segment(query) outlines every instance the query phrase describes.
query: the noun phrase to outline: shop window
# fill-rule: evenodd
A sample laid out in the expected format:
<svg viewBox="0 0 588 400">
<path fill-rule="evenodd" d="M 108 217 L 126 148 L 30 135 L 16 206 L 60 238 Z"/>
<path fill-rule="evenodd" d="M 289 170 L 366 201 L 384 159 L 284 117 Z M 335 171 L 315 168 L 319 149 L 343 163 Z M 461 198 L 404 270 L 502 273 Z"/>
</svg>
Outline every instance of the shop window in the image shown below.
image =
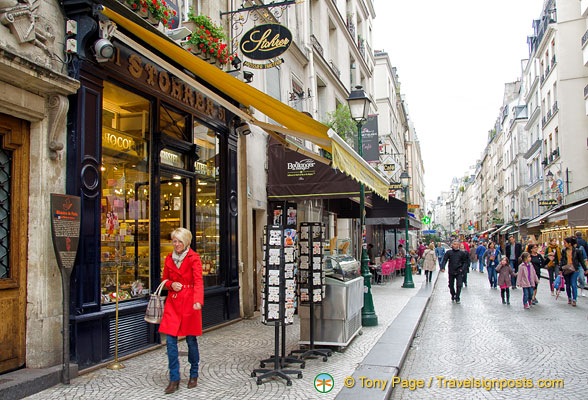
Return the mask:
<svg viewBox="0 0 588 400">
<path fill-rule="evenodd" d="M 161 133 L 181 140 L 191 142 L 191 135 L 186 128 L 189 126 L 187 122 L 190 118 L 190 114 L 176 110 L 170 106 L 163 104 L 160 108 L 160 127 Z"/>
<path fill-rule="evenodd" d="M 109 303 L 116 299 L 116 272 L 119 271 L 119 300 L 126 300 L 144 297 L 149 293 L 150 283 L 149 238 L 150 230 L 149 197 L 150 192 L 149 177 L 149 119 L 150 101 L 105 81 L 103 95 L 102 136 L 101 257 L 101 271 L 102 304 Z"/>
<path fill-rule="evenodd" d="M 195 163 L 196 181 L 196 193 L 195 200 L 196 220 L 195 235 L 196 250 L 199 254 L 202 262 L 204 282 L 205 286 L 212 286 L 221 284 L 223 280 L 219 271 L 220 255 L 220 222 L 219 199 L 220 192 L 219 187 L 219 170 L 220 164 L 219 141 L 214 132 L 205 126 L 194 122 L 194 142 L 198 147 L 198 159 Z"/>
<path fill-rule="evenodd" d="M 10 188 L 11 178 L 11 152 L 0 148 L 0 279 L 11 278 L 9 261 L 10 235 L 10 213 L 11 193 Z"/>
</svg>

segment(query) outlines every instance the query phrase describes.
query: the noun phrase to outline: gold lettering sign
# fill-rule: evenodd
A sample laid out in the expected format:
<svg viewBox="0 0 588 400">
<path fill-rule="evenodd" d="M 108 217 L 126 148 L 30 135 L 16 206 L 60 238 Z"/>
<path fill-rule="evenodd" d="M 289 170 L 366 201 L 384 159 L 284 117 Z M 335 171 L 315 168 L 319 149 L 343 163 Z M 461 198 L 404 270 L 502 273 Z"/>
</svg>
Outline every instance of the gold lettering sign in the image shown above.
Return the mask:
<svg viewBox="0 0 588 400">
<path fill-rule="evenodd" d="M 263 24 L 253 28 L 243 35 L 240 44 L 240 49 L 246 57 L 256 60 L 267 60 L 279 56 L 288 49 L 292 42 L 292 33 L 285 27 L 278 24 Z"/>
<path fill-rule="evenodd" d="M 138 82 L 148 86 L 153 90 L 164 94 L 169 97 L 190 107 L 203 114 L 202 117 L 216 119 L 225 125 L 226 121 L 226 110 L 211 99 L 207 97 L 180 79 L 155 64 L 149 62 L 140 55 L 133 52 L 125 46 L 117 43 L 115 46 L 115 52 L 109 63 L 104 65 L 129 75 Z"/>
<path fill-rule="evenodd" d="M 136 155 L 135 146 L 135 142 L 134 138 L 121 134 L 117 132 L 112 132 L 107 129 L 109 128 L 103 128 L 103 133 L 102 138 L 104 146 L 111 149 Z"/>
</svg>

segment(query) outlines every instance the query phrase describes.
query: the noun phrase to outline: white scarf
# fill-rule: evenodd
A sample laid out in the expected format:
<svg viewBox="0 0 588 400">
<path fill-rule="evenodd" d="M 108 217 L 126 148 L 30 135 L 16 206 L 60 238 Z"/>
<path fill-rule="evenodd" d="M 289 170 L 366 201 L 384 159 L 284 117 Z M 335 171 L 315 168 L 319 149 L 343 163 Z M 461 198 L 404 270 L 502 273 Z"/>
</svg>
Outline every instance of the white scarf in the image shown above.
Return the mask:
<svg viewBox="0 0 588 400">
<path fill-rule="evenodd" d="M 186 250 L 181 253 L 176 253 L 175 250 L 172 252 L 172 258 L 177 268 L 180 269 L 181 265 L 189 250 L 189 247 L 187 247 Z"/>
</svg>

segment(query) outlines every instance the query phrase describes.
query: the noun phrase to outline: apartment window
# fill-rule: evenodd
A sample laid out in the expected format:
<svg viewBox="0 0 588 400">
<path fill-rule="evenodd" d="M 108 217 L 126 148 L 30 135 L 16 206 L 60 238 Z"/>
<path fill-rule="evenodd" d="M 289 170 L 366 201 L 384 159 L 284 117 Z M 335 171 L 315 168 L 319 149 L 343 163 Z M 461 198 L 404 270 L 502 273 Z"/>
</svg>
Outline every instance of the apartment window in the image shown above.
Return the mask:
<svg viewBox="0 0 588 400">
<path fill-rule="evenodd" d="M 281 101 L 280 77 L 280 70 L 277 68 L 270 68 L 265 71 L 266 81 L 266 93 L 272 97 L 276 99 Z"/>
<path fill-rule="evenodd" d="M 553 87 L 553 100 L 554 104 L 557 103 L 557 84 L 558 83 L 554 82 Z"/>
<path fill-rule="evenodd" d="M 547 154 L 551 154 L 551 153 L 553 150 L 553 141 L 552 134 L 550 134 L 549 137 L 549 153 Z"/>
<path fill-rule="evenodd" d="M 182 17 L 185 22 L 188 18 L 188 14 L 190 11 L 190 7 L 192 7 L 195 15 L 198 15 L 202 13 L 202 9 L 201 0 L 195 0 L 189 1 L 186 0 L 182 1 Z"/>
<path fill-rule="evenodd" d="M 555 148 L 558 148 L 559 146 L 559 136 L 558 127 L 555 128 L 555 133 L 554 142 Z"/>
</svg>

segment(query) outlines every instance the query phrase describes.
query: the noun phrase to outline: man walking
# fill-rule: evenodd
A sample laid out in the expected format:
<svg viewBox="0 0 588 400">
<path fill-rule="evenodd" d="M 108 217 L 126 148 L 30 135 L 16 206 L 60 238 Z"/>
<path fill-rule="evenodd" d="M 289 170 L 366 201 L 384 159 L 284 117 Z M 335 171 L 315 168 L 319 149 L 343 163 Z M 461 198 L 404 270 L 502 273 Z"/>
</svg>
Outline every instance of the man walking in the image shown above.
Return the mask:
<svg viewBox="0 0 588 400">
<path fill-rule="evenodd" d="M 486 251 L 486 248 L 483 241 L 482 242 L 481 240 L 479 245 L 476 249 L 476 254 L 478 258 L 479 265 L 479 269 L 480 273 L 484 273 L 484 255 Z"/>
<path fill-rule="evenodd" d="M 442 260 L 445 253 L 445 249 L 444 248 L 441 244 L 441 242 L 438 242 L 435 250 L 435 254 L 438 260 L 439 265 L 441 265 Z M 441 270 L 442 272 L 444 271 L 442 270 Z"/>
<path fill-rule="evenodd" d="M 452 301 L 460 305 L 460 297 L 463 281 L 463 274 L 467 266 L 468 260 L 467 254 L 459 249 L 460 245 L 459 240 L 453 240 L 451 244 L 451 250 L 446 251 L 441 264 L 441 270 L 445 270 L 445 266 L 448 262 L 448 274 L 449 280 L 448 285 L 450 290 Z"/>
<path fill-rule="evenodd" d="M 519 259 L 522 253 L 522 245 L 519 243 L 515 243 L 515 239 L 512 234 L 509 238 L 509 243 L 505 247 L 505 255 L 509 258 L 509 262 L 515 273 L 518 273 L 519 266 L 520 262 Z M 511 278 L 511 285 L 513 289 L 516 289 L 516 275 Z"/>
</svg>

